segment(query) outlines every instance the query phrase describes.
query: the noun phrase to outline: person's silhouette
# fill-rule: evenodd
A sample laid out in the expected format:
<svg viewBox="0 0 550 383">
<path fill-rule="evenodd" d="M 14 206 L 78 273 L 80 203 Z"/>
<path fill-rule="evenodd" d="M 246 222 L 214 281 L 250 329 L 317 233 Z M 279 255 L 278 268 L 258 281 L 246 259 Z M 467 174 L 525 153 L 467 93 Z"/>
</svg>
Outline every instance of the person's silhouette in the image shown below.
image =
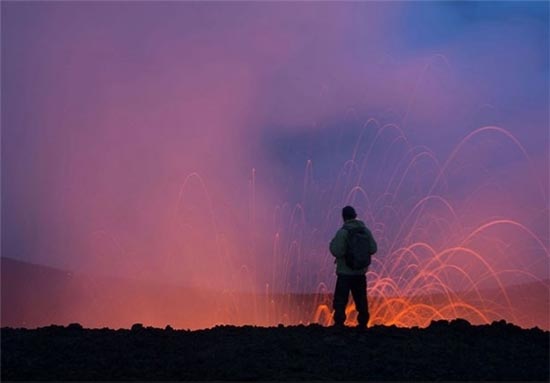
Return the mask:
<svg viewBox="0 0 550 383">
<path fill-rule="evenodd" d="M 348 301 L 349 293 L 351 291 L 358 314 L 358 327 L 363 329 L 367 326 L 369 319 L 368 303 L 366 293 L 366 275 L 368 265 L 357 269 L 352 269 L 346 260 L 346 255 L 349 256 L 351 236 L 358 231 L 367 237 L 367 243 L 370 249 L 364 250 L 372 254 L 376 251 L 376 243 L 370 231 L 363 222 L 357 219 L 357 215 L 355 209 L 350 206 L 345 206 L 342 211 L 342 216 L 344 223 L 330 243 L 330 251 L 335 258 L 337 279 L 333 298 L 334 322 L 335 326 L 343 327 L 346 319 L 345 309 Z"/>
</svg>

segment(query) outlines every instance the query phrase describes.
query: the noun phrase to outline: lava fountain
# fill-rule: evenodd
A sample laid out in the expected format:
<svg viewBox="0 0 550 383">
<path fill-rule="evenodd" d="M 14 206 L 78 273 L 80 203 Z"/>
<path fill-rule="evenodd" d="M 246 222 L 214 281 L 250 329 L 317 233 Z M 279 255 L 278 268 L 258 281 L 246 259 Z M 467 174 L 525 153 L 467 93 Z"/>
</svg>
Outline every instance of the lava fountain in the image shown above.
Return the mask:
<svg viewBox="0 0 550 383">
<path fill-rule="evenodd" d="M 380 125 L 375 119 L 369 119 L 361 128 L 350 158 L 343 163 L 334 181 L 323 184 L 315 179 L 314 159 L 305 164 L 301 201 L 293 205 L 287 202 L 273 207 L 265 216 L 270 217 L 271 224 L 262 221 L 261 229 L 272 234 L 270 249 L 253 243 L 249 247 L 251 263 L 240 265 L 239 273 L 225 274 L 224 299 L 219 301 L 217 323 L 249 323 L 265 325 L 309 323 L 331 324 L 331 292 L 334 285 L 333 259 L 326 246 L 339 223 L 340 207 L 349 204 L 356 206 L 360 216 L 372 230 L 380 246 L 367 275 L 371 317 L 369 325 L 427 326 L 432 320 L 462 318 L 478 324 L 503 319 L 525 326 L 548 327 L 548 238 L 543 237 L 548 210 L 539 213 L 542 220 L 521 221 L 526 212 L 516 211 L 527 200 L 536 205 L 547 203 L 544 189 L 523 146 L 511 133 L 499 127 L 489 126 L 476 129 L 459 142 L 443 162 L 429 148 L 411 144 L 402 130 L 395 124 Z M 514 152 L 525 165 L 521 186 L 530 189 L 529 196 L 517 193 L 508 173 L 488 177 L 473 189 L 461 187 L 464 178 L 480 176 L 492 155 L 498 157 L 498 150 Z M 220 267 L 227 270 L 232 261 L 230 248 L 221 235 L 215 234 L 209 251 L 215 254 Z M 177 208 L 194 203 L 186 199 L 185 191 L 193 178 L 197 181 L 206 200 L 208 216 L 215 221 L 206 183 L 198 174 L 191 174 L 184 183 Z M 254 168 L 250 181 L 250 212 L 248 233 L 256 232 L 258 208 L 255 204 L 255 188 L 260 176 Z M 355 324 L 354 306 L 350 298 L 347 324 Z M 193 228 L 181 226 L 182 236 Z M 267 271 L 260 268 L 268 257 Z M 484 153 L 483 160 L 476 153 Z"/>
</svg>

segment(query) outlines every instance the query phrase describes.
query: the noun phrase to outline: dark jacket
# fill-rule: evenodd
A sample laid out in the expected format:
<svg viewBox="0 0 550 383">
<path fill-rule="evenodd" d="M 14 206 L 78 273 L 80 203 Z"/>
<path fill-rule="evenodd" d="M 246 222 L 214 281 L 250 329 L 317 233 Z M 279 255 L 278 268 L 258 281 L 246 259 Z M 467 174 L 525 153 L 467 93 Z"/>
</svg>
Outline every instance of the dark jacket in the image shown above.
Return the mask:
<svg viewBox="0 0 550 383">
<path fill-rule="evenodd" d="M 343 226 L 337 232 L 335 236 L 330 243 L 330 252 L 335 257 L 336 269 L 336 274 L 349 275 L 361 275 L 366 274 L 367 268 L 356 270 L 354 270 L 347 266 L 344 258 L 347 249 L 348 237 L 348 232 L 347 230 L 355 228 L 363 227 L 373 239 L 372 234 L 362 221 L 355 219 L 344 222 Z"/>
</svg>

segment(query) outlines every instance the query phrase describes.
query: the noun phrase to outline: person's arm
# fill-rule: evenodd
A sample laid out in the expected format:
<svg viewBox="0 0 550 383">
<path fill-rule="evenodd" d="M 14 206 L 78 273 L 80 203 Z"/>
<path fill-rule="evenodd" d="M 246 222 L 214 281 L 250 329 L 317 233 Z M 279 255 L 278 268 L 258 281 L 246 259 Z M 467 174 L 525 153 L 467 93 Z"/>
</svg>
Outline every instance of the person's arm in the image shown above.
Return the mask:
<svg viewBox="0 0 550 383">
<path fill-rule="evenodd" d="M 330 243 L 330 251 L 333 256 L 337 258 L 341 258 L 345 256 L 347 245 L 347 231 L 343 229 L 340 229 Z"/>
</svg>

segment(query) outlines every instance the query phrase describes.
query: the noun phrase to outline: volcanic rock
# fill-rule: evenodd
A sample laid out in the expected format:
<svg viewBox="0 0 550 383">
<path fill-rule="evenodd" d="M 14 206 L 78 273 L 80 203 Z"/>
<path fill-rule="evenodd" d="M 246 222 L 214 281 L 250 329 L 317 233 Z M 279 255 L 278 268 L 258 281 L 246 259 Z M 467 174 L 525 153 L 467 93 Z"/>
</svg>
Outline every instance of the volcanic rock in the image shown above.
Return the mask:
<svg viewBox="0 0 550 383">
<path fill-rule="evenodd" d="M 83 329 L 78 324 L 42 327 L 34 330 L 24 329 L 1 328 L 1 380 L 278 380 L 530 380 L 549 381 L 549 332 L 538 329 L 522 329 L 507 322 L 495 322 L 490 325 L 474 326 L 463 320 L 433 322 L 428 328 L 405 328 L 376 326 L 362 332 L 351 328 L 337 329 L 314 325 L 265 328 L 252 326 L 218 326 L 212 329 L 195 331 L 176 330 L 168 326 L 164 330 L 136 324 L 129 330 Z"/>
</svg>

